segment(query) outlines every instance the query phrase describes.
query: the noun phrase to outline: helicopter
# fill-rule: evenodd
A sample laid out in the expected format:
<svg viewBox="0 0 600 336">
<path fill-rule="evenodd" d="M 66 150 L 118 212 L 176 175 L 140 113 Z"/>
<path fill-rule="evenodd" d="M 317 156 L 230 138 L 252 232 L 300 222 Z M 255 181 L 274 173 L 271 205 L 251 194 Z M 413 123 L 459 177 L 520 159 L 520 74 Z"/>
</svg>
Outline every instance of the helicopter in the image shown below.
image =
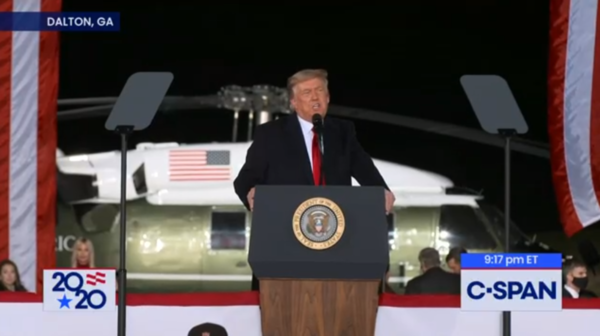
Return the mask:
<svg viewBox="0 0 600 336">
<path fill-rule="evenodd" d="M 129 271 L 128 278 L 132 280 L 172 280 L 204 282 L 242 282 L 250 280 L 251 270 L 247 262 L 248 244 L 251 227 L 251 216 L 241 203 L 233 188 L 233 180 L 244 162 L 249 143 L 180 145 L 176 143 L 141 143 L 127 154 L 129 170 L 127 177 L 128 224 L 127 248 Z M 407 166 L 375 159 L 374 162 L 396 197 L 393 213 L 388 216 L 390 263 L 397 266 L 391 268 L 391 282 L 401 284 L 418 273 L 417 255 L 423 247 L 434 247 L 445 255 L 451 246 L 462 246 L 471 251 L 501 251 L 504 231 L 502 214 L 486 203 L 481 195 L 458 190 L 448 178 Z M 118 253 L 118 233 L 120 178 L 120 151 L 66 157 L 58 152 L 59 192 L 67 202 L 59 207 L 58 241 L 59 267 L 70 261 L 70 252 L 76 236 L 83 235 L 91 239 L 96 247 L 97 263 L 104 266 L 116 265 Z M 214 168 L 181 170 L 176 168 L 178 156 L 198 157 L 187 162 L 202 162 L 206 156 L 218 152 L 229 157 L 217 172 Z M 512 235 L 515 241 L 529 239 L 514 225 Z"/>
<path fill-rule="evenodd" d="M 233 181 L 244 162 L 246 152 L 251 143 L 251 130 L 254 125 L 270 121 L 274 110 L 286 112 L 285 91 L 263 87 L 252 87 L 254 95 L 239 87 L 226 87 L 220 95 L 201 98 L 166 99 L 166 104 L 172 108 L 201 104 L 223 107 L 234 111 L 233 137 L 231 143 L 180 144 L 175 142 L 155 143 L 140 143 L 127 153 L 127 242 L 128 286 L 133 292 L 198 291 L 232 291 L 250 289 L 251 269 L 247 262 L 248 244 L 251 231 L 251 214 L 244 207 L 233 190 Z M 401 290 L 406 282 L 419 273 L 418 254 L 423 247 L 435 247 L 444 256 L 453 246 L 461 246 L 470 251 L 504 251 L 504 218 L 502 212 L 486 202 L 483 195 L 468 189 L 458 188 L 447 177 L 401 164 L 374 159 L 375 164 L 396 197 L 393 212 L 387 217 L 390 258 L 390 284 Z M 114 267 L 118 265 L 119 246 L 120 152 L 116 151 L 75 155 L 67 155 L 57 150 L 58 219 L 56 245 L 58 267 L 68 267 L 76 237 L 84 236 L 94 242 L 97 267 Z M 510 225 L 510 251 L 549 252 L 551 248 L 523 234 L 515 224 Z M 97 98 L 87 102 L 95 107 L 59 112 L 59 117 L 71 117 L 79 113 L 105 113 L 117 99 Z M 239 112 L 249 111 L 248 141 L 238 142 L 236 138 Z M 207 158 L 216 152 L 221 156 L 220 165 L 210 166 Z M 521 150 L 544 155 L 540 149 L 524 144 Z M 194 166 L 176 166 L 182 157 L 187 158 Z M 330 113 L 340 115 L 344 108 L 332 106 Z M 82 105 L 82 101 L 76 99 L 62 105 Z M 436 128 L 450 134 L 463 134 L 446 128 Z M 347 114 L 355 117 L 360 111 L 352 109 Z M 486 141 L 493 145 L 498 142 L 489 136 Z M 372 118 L 378 112 L 367 114 Z"/>
</svg>

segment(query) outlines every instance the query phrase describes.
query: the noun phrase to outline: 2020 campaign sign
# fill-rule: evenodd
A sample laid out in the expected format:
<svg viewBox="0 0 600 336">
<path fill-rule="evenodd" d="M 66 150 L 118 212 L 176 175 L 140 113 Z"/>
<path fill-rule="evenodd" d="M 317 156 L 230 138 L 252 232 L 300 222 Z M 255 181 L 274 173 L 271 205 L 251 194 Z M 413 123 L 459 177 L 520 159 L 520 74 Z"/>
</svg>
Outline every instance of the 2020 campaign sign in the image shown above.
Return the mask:
<svg viewBox="0 0 600 336">
<path fill-rule="evenodd" d="M 116 274 L 114 269 L 50 269 L 44 270 L 43 297 L 43 311 L 71 312 L 76 311 L 115 311 L 116 285 Z"/>
<path fill-rule="evenodd" d="M 506 253 L 489 253 L 487 254 L 463 254 L 461 258 L 461 309 L 467 311 L 562 311 L 562 254 L 528 254 Z"/>
</svg>

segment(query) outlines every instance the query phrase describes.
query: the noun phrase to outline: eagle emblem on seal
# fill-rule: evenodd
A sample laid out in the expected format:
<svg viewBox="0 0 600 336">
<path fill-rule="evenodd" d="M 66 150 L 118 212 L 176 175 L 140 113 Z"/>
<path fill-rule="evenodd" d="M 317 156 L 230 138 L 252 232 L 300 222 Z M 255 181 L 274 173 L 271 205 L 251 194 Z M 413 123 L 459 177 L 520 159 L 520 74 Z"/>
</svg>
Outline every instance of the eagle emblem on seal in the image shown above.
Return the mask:
<svg viewBox="0 0 600 336">
<path fill-rule="evenodd" d="M 307 231 L 311 234 L 317 237 L 320 237 L 328 233 L 329 229 L 329 223 L 330 215 L 323 211 L 314 211 L 308 215 L 308 220 Z"/>
<path fill-rule="evenodd" d="M 292 224 L 293 233 L 301 244 L 308 248 L 315 250 L 323 250 L 334 246 L 341 238 L 345 229 L 345 217 L 340 207 L 331 200 L 320 197 L 316 197 L 307 200 L 300 204 L 294 213 Z"/>
</svg>

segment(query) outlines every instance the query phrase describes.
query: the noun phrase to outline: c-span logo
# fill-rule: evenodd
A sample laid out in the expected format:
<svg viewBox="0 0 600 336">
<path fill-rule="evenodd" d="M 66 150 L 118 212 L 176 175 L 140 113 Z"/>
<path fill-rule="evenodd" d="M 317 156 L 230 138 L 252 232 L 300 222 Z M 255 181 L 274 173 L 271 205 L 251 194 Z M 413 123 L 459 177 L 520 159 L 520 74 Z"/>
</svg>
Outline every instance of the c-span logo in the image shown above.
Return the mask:
<svg viewBox="0 0 600 336">
<path fill-rule="evenodd" d="M 331 247 L 338 243 L 344 233 L 345 227 L 345 217 L 340 207 L 335 203 L 327 198 L 310 198 L 301 204 L 294 213 L 293 220 L 293 230 L 296 237 L 301 244 L 308 248 L 315 250 L 323 250 Z"/>
<path fill-rule="evenodd" d="M 562 307 L 562 270 L 562 256 L 558 254 L 503 254 L 499 253 L 481 254 L 472 253 L 462 255 L 461 266 L 461 309 L 467 311 L 560 311 Z"/>
<path fill-rule="evenodd" d="M 87 270 L 73 269 L 52 269 L 50 270 L 44 270 L 44 282 L 43 305 L 44 311 L 59 311 L 63 312 L 80 311 L 115 311 L 116 277 L 115 270 L 105 269 L 91 269 Z"/>
</svg>

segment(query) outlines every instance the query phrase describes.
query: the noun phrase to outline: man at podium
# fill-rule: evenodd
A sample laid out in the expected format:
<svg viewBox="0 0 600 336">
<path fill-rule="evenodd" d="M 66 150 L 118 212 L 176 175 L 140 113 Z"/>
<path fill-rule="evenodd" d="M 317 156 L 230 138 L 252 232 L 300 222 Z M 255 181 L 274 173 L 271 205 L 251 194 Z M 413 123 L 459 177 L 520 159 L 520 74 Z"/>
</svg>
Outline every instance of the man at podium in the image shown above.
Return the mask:
<svg viewBox="0 0 600 336">
<path fill-rule="evenodd" d="M 245 163 L 234 182 L 235 191 L 248 210 L 253 211 L 255 186 L 260 185 L 327 185 L 352 186 L 352 176 L 363 186 L 380 186 L 385 188 L 385 203 L 382 207 L 388 214 L 392 209 L 395 199 L 372 160 L 359 143 L 356 137 L 354 126 L 351 122 L 326 116 L 330 97 L 328 89 L 328 75 L 325 70 L 307 69 L 298 72 L 289 78 L 287 84 L 291 106 L 295 112 L 289 116 L 260 125 L 256 129 L 253 143 L 248 150 Z M 258 291 L 258 280 L 253 276 L 252 289 Z"/>
</svg>

